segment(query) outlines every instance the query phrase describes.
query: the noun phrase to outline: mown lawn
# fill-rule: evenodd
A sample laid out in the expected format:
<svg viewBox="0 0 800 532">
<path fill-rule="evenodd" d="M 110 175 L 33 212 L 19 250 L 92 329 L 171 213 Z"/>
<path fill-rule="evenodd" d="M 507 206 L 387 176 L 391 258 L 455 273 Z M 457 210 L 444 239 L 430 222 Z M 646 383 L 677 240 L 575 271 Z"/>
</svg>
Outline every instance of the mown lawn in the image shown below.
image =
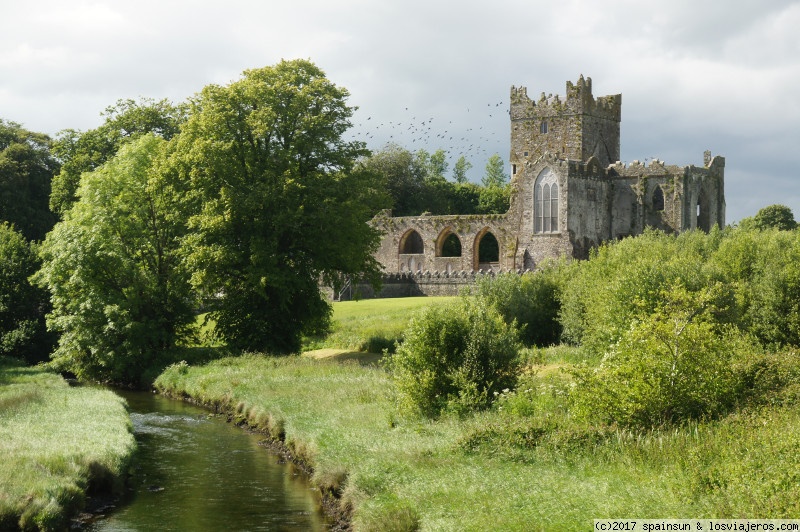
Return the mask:
<svg viewBox="0 0 800 532">
<path fill-rule="evenodd" d="M 0 476 L 0 530 L 26 529 L 60 530 L 68 528 L 69 519 L 84 507 L 86 491 L 110 493 L 120 489 L 135 447 L 132 429 L 124 401 L 111 391 L 87 387 L 71 387 L 59 376 L 40 369 L 20 366 L 13 360 L 0 358 Z"/>
<path fill-rule="evenodd" d="M 174 365 L 158 378 L 155 386 L 165 394 L 188 396 L 226 409 L 280 438 L 316 467 L 313 481 L 322 489 L 341 489 L 343 503 L 353 505 L 353 525 L 358 530 L 587 530 L 595 518 L 796 517 L 800 512 L 796 488 L 800 480 L 800 411 L 793 406 L 756 409 L 736 413 L 720 420 L 644 432 L 634 432 L 582 424 L 570 419 L 565 403 L 570 378 L 558 369 L 574 362 L 575 353 L 563 348 L 533 355 L 549 364 L 525 375 L 518 390 L 509 392 L 493 410 L 462 419 L 451 417 L 433 421 L 407 419 L 397 416 L 390 376 L 382 367 L 307 357 L 273 358 L 255 355 L 223 359 L 202 366 Z M 361 314 L 372 324 L 380 322 L 375 306 Z M 355 319 L 361 308 L 345 312 Z"/>
</svg>

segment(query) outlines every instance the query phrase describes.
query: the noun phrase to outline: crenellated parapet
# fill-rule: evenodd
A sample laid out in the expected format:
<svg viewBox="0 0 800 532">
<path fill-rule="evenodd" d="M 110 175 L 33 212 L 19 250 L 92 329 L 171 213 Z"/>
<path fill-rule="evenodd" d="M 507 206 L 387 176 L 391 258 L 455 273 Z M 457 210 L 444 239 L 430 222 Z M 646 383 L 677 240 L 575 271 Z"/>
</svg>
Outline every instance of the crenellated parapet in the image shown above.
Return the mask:
<svg viewBox="0 0 800 532">
<path fill-rule="evenodd" d="M 510 113 L 512 121 L 517 120 L 553 117 L 565 114 L 587 115 L 619 122 L 621 118 L 621 94 L 603 96 L 595 98 L 592 93 L 592 80 L 581 75 L 576 83 L 566 81 L 566 94 L 565 98 L 555 95 L 542 93 L 537 101 L 532 100 L 527 93 L 527 88 L 512 86 L 510 96 Z"/>
<path fill-rule="evenodd" d="M 474 271 L 459 270 L 461 271 L 440 271 L 436 270 L 432 271 L 428 270 L 415 272 L 409 272 L 387 273 L 382 276 L 382 282 L 394 282 L 404 280 L 449 279 L 462 279 L 470 281 L 474 281 L 482 277 L 487 276 L 494 277 L 498 275 L 508 274 L 512 273 L 521 275 L 532 271 L 533 270 L 520 268 L 515 269 L 507 268 L 487 268 Z"/>
</svg>

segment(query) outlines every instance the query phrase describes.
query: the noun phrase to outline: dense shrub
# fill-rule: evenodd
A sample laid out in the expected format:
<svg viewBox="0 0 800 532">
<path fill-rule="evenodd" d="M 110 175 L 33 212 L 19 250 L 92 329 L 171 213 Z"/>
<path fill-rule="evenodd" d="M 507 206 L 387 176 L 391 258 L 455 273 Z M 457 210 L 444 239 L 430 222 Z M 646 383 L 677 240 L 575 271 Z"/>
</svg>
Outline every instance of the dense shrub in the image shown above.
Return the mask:
<svg viewBox="0 0 800 532">
<path fill-rule="evenodd" d="M 757 230 L 738 229 L 729 232 L 720 244 L 719 248 L 710 258 L 708 268 L 736 288 L 736 319 L 740 328 L 754 334 L 764 345 L 789 346 L 800 346 L 800 231 L 783 231 L 775 229 Z"/>
<path fill-rule="evenodd" d="M 574 411 L 581 416 L 634 427 L 648 428 L 690 419 L 717 417 L 737 402 L 743 391 L 743 374 L 736 369 L 755 349 L 752 343 L 734 327 L 718 324 L 714 316 L 725 296 L 722 284 L 692 293 L 678 283 L 661 292 L 665 303 L 653 313 L 634 323 L 608 352 L 598 367 L 577 369 L 574 373 L 577 383 L 572 395 Z"/>
<path fill-rule="evenodd" d="M 785 231 L 775 229 L 729 228 L 707 234 L 697 231 L 671 236 L 655 231 L 647 231 L 641 236 L 607 244 L 595 251 L 589 260 L 570 264 L 564 277 L 559 320 L 563 328 L 562 339 L 583 346 L 589 353 L 600 356 L 619 341 L 635 321 L 644 319 L 664 303 L 663 290 L 677 281 L 690 292 L 698 292 L 718 282 L 727 287 L 728 302 L 714 312 L 713 322 L 731 324 L 756 338 L 765 346 L 800 346 L 800 231 Z"/>
<path fill-rule="evenodd" d="M 485 277 L 478 281 L 476 288 L 476 295 L 498 309 L 508 324 L 515 321 L 520 331 L 520 339 L 527 346 L 547 346 L 558 342 L 561 330 L 558 317 L 560 307 L 556 265 L 548 265 L 535 272 L 519 275 L 511 273 L 499 275 L 495 277 Z"/>
<path fill-rule="evenodd" d="M 494 393 L 513 386 L 516 376 L 519 346 L 515 327 L 506 323 L 496 308 L 479 299 L 462 298 L 452 305 L 428 308 L 412 320 L 405 334 L 404 341 L 398 348 L 390 363 L 402 411 L 435 417 L 445 410 L 460 412 L 488 407 L 491 403 Z"/>
<path fill-rule="evenodd" d="M 751 405 L 769 405 L 773 406 L 796 405 L 800 400 L 800 352 L 792 349 L 774 353 L 757 353 L 748 359 L 740 370 L 744 386 L 745 401 Z"/>
<path fill-rule="evenodd" d="M 698 291 L 714 281 L 713 270 L 707 267 L 708 257 L 717 249 L 724 233 L 715 229 L 710 235 L 697 231 L 684 233 L 676 237 L 649 229 L 641 236 L 608 243 L 593 252 L 590 260 L 571 263 L 566 274 L 561 297 L 562 303 L 559 318 L 563 328 L 563 339 L 571 343 L 579 344 L 595 355 L 602 354 L 628 331 L 634 321 L 650 315 L 663 303 L 663 289 L 678 281 L 689 291 Z M 719 315 L 721 321 L 731 321 L 731 316 Z"/>
</svg>

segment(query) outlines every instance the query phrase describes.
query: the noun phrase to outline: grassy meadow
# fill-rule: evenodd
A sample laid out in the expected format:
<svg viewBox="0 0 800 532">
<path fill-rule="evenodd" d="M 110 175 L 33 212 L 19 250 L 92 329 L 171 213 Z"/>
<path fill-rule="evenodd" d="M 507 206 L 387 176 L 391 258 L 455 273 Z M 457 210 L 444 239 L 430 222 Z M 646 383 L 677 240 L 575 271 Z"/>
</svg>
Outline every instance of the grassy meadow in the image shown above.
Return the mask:
<svg viewBox="0 0 800 532">
<path fill-rule="evenodd" d="M 303 350 L 337 349 L 361 352 L 381 353 L 385 348 L 393 352 L 394 343 L 402 338 L 402 334 L 409 322 L 411 315 L 416 311 L 428 306 L 445 304 L 453 299 L 452 297 L 407 297 L 409 298 L 382 299 L 336 302 L 333 306 L 332 326 L 330 333 L 322 337 L 305 338 Z"/>
<path fill-rule="evenodd" d="M 0 358 L 0 490 L 0 530 L 24 529 L 61 530 L 69 528 L 69 520 L 84 507 L 86 492 L 111 493 L 122 488 L 122 481 L 135 448 L 130 422 L 124 401 L 111 391 L 88 387 L 71 387 L 58 375 L 36 368 L 19 366 L 16 361 Z"/>
<path fill-rule="evenodd" d="M 404 418 L 397 413 L 391 377 L 381 365 L 358 363 L 359 356 L 299 357 L 275 358 L 253 355 L 218 360 L 203 366 L 173 365 L 156 380 L 156 387 L 165 394 L 190 397 L 224 409 L 279 438 L 315 468 L 313 480 L 320 489 L 341 492 L 341 504 L 351 507 L 355 530 L 586 530 L 595 518 L 796 517 L 800 512 L 796 488 L 800 481 L 800 411 L 794 406 L 766 406 L 744 409 L 715 421 L 698 421 L 659 430 L 634 431 L 572 419 L 568 403 L 571 378 L 565 369 L 582 360 L 578 350 L 562 347 L 524 351 L 526 364 L 516 389 L 502 393 L 491 410 L 464 417 L 446 416 L 435 421 Z M 418 298 L 335 303 L 333 335 L 324 342 L 309 347 L 349 350 L 365 347 L 342 338 L 394 337 L 411 312 L 427 302 Z M 361 323 L 369 333 L 358 334 Z"/>
</svg>

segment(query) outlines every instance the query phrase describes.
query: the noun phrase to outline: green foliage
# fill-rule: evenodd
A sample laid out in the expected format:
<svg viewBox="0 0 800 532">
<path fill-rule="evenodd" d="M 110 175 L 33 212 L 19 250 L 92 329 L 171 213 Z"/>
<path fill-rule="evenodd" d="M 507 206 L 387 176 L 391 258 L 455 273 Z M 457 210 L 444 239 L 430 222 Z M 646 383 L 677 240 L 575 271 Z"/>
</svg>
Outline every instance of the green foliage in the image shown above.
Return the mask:
<svg viewBox="0 0 800 532">
<path fill-rule="evenodd" d="M 800 353 L 795 349 L 789 349 L 773 353 L 767 352 L 757 352 L 746 360 L 739 370 L 742 376 L 744 387 L 745 401 L 751 405 L 764 406 L 794 406 L 800 402 Z"/>
<path fill-rule="evenodd" d="M 390 361 L 401 410 L 429 417 L 436 417 L 446 410 L 462 412 L 489 407 L 495 393 L 512 386 L 516 378 L 518 344 L 515 326 L 507 324 L 497 310 L 480 300 L 463 298 L 454 305 L 430 307 L 412 319 L 404 337 L 404 341 Z"/>
<path fill-rule="evenodd" d="M 57 219 L 48 207 L 51 183 L 54 173 L 58 172 L 59 165 L 50 152 L 51 140 L 46 135 L 25 130 L 17 123 L 0 120 L 0 220 L 10 223 L 29 240 L 42 240 Z"/>
<path fill-rule="evenodd" d="M 515 323 L 519 328 L 521 340 L 525 346 L 547 346 L 557 343 L 560 337 L 560 326 L 558 319 L 560 304 L 558 297 L 559 286 L 556 265 L 548 265 L 539 270 L 521 275 L 511 273 L 499 275 L 495 277 L 483 277 L 477 282 L 475 295 L 498 309 L 507 323 Z"/>
<path fill-rule="evenodd" d="M 780 230 L 794 230 L 797 226 L 792 210 L 788 206 L 776 204 L 765 207 L 759 210 L 757 214 L 753 217 L 752 222 L 753 226 L 758 229 L 767 229 L 772 228 Z"/>
<path fill-rule="evenodd" d="M 503 186 L 495 186 L 482 188 L 479 193 L 478 208 L 478 213 L 483 214 L 505 214 L 508 210 L 510 206 L 510 199 L 511 189 L 509 185 Z"/>
<path fill-rule="evenodd" d="M 507 182 L 509 177 L 503 173 L 503 161 L 496 154 L 492 160 L 492 176 L 488 186 L 481 186 L 467 181 L 466 173 L 472 166 L 462 155 L 454 166 L 453 182 L 444 179 L 447 169 L 446 152 L 438 150 L 432 154 L 423 149 L 413 153 L 395 144 L 389 144 L 383 149 L 361 160 L 361 164 L 369 171 L 381 176 L 392 201 L 393 216 L 414 216 L 426 213 L 437 215 L 460 214 L 503 214 L 509 210 L 511 189 Z"/>
<path fill-rule="evenodd" d="M 179 132 L 181 125 L 185 120 L 185 108 L 176 106 L 165 100 L 157 101 L 143 97 L 139 102 L 130 99 L 117 101 L 115 105 L 107 107 L 103 114 L 105 122 L 97 128 L 84 132 L 70 129 L 60 132 L 53 147 L 53 152 L 62 163 L 61 170 L 53 180 L 49 203 L 52 210 L 62 216 L 76 200 L 76 193 L 79 186 L 82 173 L 93 171 L 114 156 L 122 145 L 142 135 L 151 134 L 169 140 Z"/>
<path fill-rule="evenodd" d="M 445 174 L 447 172 L 448 164 L 446 160 L 447 155 L 445 151 L 440 149 L 431 154 L 423 149 L 419 149 L 415 155 L 415 161 L 422 169 L 424 173 L 424 179 L 427 181 L 446 181 Z"/>
<path fill-rule="evenodd" d="M 578 384 L 573 393 L 574 411 L 580 415 L 639 428 L 646 428 L 693 419 L 716 417 L 726 412 L 742 394 L 742 378 L 735 366 L 747 358 L 755 346 L 735 329 L 718 325 L 714 316 L 725 299 L 721 285 L 691 293 L 682 284 L 674 284 L 661 293 L 665 303 L 639 321 L 635 321 L 604 357 L 599 367 L 578 369 L 574 373 Z"/>
<path fill-rule="evenodd" d="M 148 135 L 124 145 L 116 156 L 97 170 L 83 175 L 77 201 L 48 236 L 42 246 L 43 267 L 36 277 L 38 284 L 50 291 L 53 309 L 48 318 L 48 326 L 61 334 L 58 347 L 52 356 L 56 367 L 72 371 L 83 378 L 139 384 L 141 376 L 157 362 L 161 353 L 174 347 L 193 320 L 188 276 L 178 255 L 178 241 L 185 231 L 182 203 L 183 190 L 159 172 L 157 164 L 167 141 Z"/>
<path fill-rule="evenodd" d="M 453 168 L 453 178 L 456 183 L 462 184 L 467 182 L 467 173 L 472 167 L 472 165 L 462 154 L 456 162 Z"/>
<path fill-rule="evenodd" d="M 46 360 L 53 343 L 52 336 L 46 333 L 44 317 L 47 310 L 47 292 L 29 283 L 29 277 L 38 270 L 40 262 L 33 245 L 28 243 L 22 234 L 16 231 L 6 223 L 1 223 L 0 228 L 0 356 L 9 356 L 23 358 L 31 363 Z"/>
<path fill-rule="evenodd" d="M 493 154 L 487 162 L 485 169 L 485 173 L 482 179 L 483 186 L 487 188 L 501 188 L 508 183 L 509 179 L 508 175 L 506 174 L 503 159 L 497 154 Z"/>
<path fill-rule="evenodd" d="M 562 305 L 559 319 L 563 328 L 563 340 L 581 345 L 593 355 L 601 355 L 627 332 L 634 321 L 648 316 L 663 304 L 663 290 L 679 281 L 688 291 L 696 291 L 708 286 L 716 279 L 717 270 L 708 260 L 723 239 L 722 231 L 714 230 L 709 235 L 699 231 L 681 233 L 678 237 L 647 229 L 643 235 L 605 244 L 593 252 L 590 260 L 571 263 L 563 271 Z M 719 315 L 721 321 L 734 321 L 731 315 Z"/>
<path fill-rule="evenodd" d="M 508 184 L 509 179 L 504 170 L 504 163 L 502 159 L 498 154 L 493 154 L 486 164 L 485 173 L 482 179 L 483 188 L 480 193 L 478 212 L 484 214 L 502 214 L 508 211 L 510 204 L 510 194 L 511 190 Z"/>
<path fill-rule="evenodd" d="M 333 285 L 344 275 L 361 276 L 376 282 L 380 268 L 373 255 L 381 235 L 366 221 L 387 204 L 380 179 L 368 169 L 355 163 L 367 153 L 363 143 L 344 140 L 353 110 L 345 104 L 349 93 L 328 80 L 320 69 L 308 61 L 298 60 L 244 72 L 243 78 L 226 86 L 207 85 L 196 99 L 187 122 L 177 142 L 173 163 L 179 174 L 191 184 L 192 196 L 189 200 L 196 210 L 189 220 L 191 232 L 182 243 L 193 272 L 192 281 L 207 299 L 218 331 L 230 346 L 281 353 L 298 351 L 302 334 L 310 334 L 327 326 L 330 308 L 317 287 L 320 280 Z"/>
<path fill-rule="evenodd" d="M 362 159 L 360 163 L 367 171 L 379 176 L 383 181 L 392 202 L 391 206 L 394 216 L 418 215 L 425 210 L 429 210 L 425 198 L 426 185 L 425 180 L 425 171 L 418 163 L 418 157 L 396 144 L 389 144 L 385 148 Z"/>
<path fill-rule="evenodd" d="M 739 328 L 754 334 L 764 345 L 785 345 L 800 346 L 800 234 L 796 231 L 782 231 L 777 229 L 759 230 L 738 229 L 729 232 L 721 243 L 718 250 L 711 258 L 708 267 L 735 286 L 736 310 Z"/>
</svg>

